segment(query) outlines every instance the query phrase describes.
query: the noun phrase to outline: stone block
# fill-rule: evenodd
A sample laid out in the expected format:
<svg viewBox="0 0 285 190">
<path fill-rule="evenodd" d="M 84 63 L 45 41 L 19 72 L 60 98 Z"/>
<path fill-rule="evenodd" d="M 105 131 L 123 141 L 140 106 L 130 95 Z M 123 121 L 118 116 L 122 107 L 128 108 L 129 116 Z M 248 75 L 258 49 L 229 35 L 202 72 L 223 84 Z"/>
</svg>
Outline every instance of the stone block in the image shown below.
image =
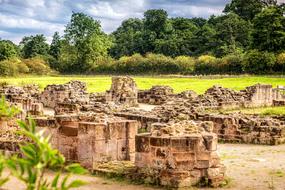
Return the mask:
<svg viewBox="0 0 285 190">
<path fill-rule="evenodd" d="M 146 152 L 146 153 L 150 151 L 150 138 L 149 136 L 137 135 L 136 134 L 135 142 L 136 148 L 136 152 Z"/>
<path fill-rule="evenodd" d="M 77 136 L 78 134 L 78 128 L 74 127 L 61 126 L 59 129 L 59 133 L 60 133 L 66 136 Z"/>
<path fill-rule="evenodd" d="M 170 144 L 170 138 L 153 137 L 152 137 L 150 137 L 150 145 L 153 146 L 163 147 L 164 146 L 169 146 Z"/>
</svg>

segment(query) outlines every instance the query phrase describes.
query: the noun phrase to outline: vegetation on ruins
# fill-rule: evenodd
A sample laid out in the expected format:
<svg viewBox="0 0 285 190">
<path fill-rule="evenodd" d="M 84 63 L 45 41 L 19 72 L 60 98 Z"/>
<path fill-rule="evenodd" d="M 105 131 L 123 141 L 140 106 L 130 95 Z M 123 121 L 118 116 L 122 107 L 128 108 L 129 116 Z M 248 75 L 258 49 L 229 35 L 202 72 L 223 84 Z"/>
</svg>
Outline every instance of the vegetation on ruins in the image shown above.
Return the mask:
<svg viewBox="0 0 285 190">
<path fill-rule="evenodd" d="M 21 129 L 15 132 L 30 140 L 20 145 L 20 150 L 19 154 L 11 156 L 5 156 L 0 153 L 0 186 L 4 185 L 8 181 L 10 176 L 3 177 L 2 174 L 5 168 L 10 171 L 11 175 L 17 178 L 25 184 L 27 190 L 66 190 L 79 187 L 85 184 L 85 182 L 78 180 L 70 180 L 69 177 L 73 174 L 83 174 L 87 172 L 78 164 L 74 164 L 66 165 L 64 157 L 60 154 L 58 150 L 52 148 L 49 141 L 51 137 L 44 137 L 44 131 L 37 131 L 35 123 L 31 118 L 27 123 L 23 121 L 19 121 L 18 124 Z M 0 117 L 14 116 L 17 112 L 15 107 L 8 104 L 3 96 L 0 102 Z M 47 176 L 47 172 L 52 169 L 57 171 L 55 176 L 50 180 Z M 68 172 L 64 175 L 63 175 L 64 171 Z"/>
<path fill-rule="evenodd" d="M 24 37 L 18 46 L 7 40 L 0 40 L 0 75 L 7 76 L 18 74 L 47 74 L 51 71 L 43 68 L 42 64 L 61 73 L 84 73 L 91 74 L 102 73 L 111 74 L 115 73 L 130 74 L 163 74 L 167 73 L 176 74 L 235 74 L 248 73 L 252 74 L 271 73 L 283 73 L 285 68 L 284 61 L 279 61 L 285 51 L 285 27 L 284 4 L 278 4 L 276 0 L 233 0 L 225 6 L 223 15 L 216 16 L 212 15 L 209 19 L 197 18 L 170 18 L 165 10 L 159 9 L 147 10 L 142 19 L 132 18 L 123 21 L 116 31 L 108 35 L 102 31 L 100 22 L 83 13 L 73 13 L 62 37 L 58 32 L 54 32 L 52 43 L 48 44 L 45 36 L 41 34 Z M 41 62 L 40 68 L 36 72 L 27 65 L 25 59 L 29 59 L 31 63 L 37 65 Z M 263 62 L 255 58 L 262 54 Z"/>
</svg>

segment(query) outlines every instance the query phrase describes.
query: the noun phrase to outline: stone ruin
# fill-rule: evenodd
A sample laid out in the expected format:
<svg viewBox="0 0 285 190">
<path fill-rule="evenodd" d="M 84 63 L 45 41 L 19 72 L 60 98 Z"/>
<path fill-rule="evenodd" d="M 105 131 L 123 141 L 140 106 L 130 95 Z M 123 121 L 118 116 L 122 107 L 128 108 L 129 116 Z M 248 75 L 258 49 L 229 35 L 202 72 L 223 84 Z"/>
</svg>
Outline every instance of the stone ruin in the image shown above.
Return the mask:
<svg viewBox="0 0 285 190">
<path fill-rule="evenodd" d="M 141 103 L 156 105 L 160 105 L 164 103 L 168 100 L 169 96 L 173 95 L 174 93 L 172 88 L 168 86 L 153 86 L 151 89 L 147 90 L 142 90 L 138 92 L 138 102 Z"/>
<path fill-rule="evenodd" d="M 138 134 L 136 137 L 136 156 L 135 163 L 138 167 L 143 169 L 148 168 L 156 174 L 156 176 L 152 176 L 158 178 L 160 185 L 172 187 L 187 187 L 196 185 L 202 181 L 208 179 L 211 186 L 215 187 L 219 186 L 220 182 L 223 181 L 225 173 L 225 168 L 221 163 L 216 151 L 217 151 L 217 135 L 212 132 L 213 128 L 213 124 L 208 122 L 196 123 L 192 121 L 185 121 L 177 123 L 161 125 L 160 123 L 154 124 L 151 133 Z"/>
<path fill-rule="evenodd" d="M 214 86 L 208 89 L 204 94 L 200 95 L 193 99 L 192 104 L 197 107 L 201 107 L 213 109 L 230 109 L 244 107 L 255 107 L 270 106 L 274 106 L 281 103 L 285 101 L 285 97 L 280 92 L 277 88 L 272 88 L 272 85 L 267 85 L 257 84 L 246 88 L 245 90 L 237 91 L 231 89 L 225 88 L 218 86 Z"/>
<path fill-rule="evenodd" d="M 60 85 L 48 85 L 41 94 L 40 97 L 40 102 L 42 102 L 44 106 L 52 108 L 56 107 L 58 103 L 79 104 L 87 104 L 89 100 L 88 94 L 86 91 L 86 84 L 80 81 L 71 81 L 67 83 Z"/>
<path fill-rule="evenodd" d="M 39 88 L 37 85 L 26 85 L 22 87 L 17 87 L 9 85 L 2 85 L 0 89 L 0 94 L 4 96 L 9 103 L 18 107 L 21 111 L 21 113 L 17 115 L 17 118 L 21 119 L 25 119 L 27 115 L 39 115 L 43 113 L 43 107 L 42 103 L 38 101 L 39 95 L 40 95 Z"/>
<path fill-rule="evenodd" d="M 285 143 L 285 121 L 280 119 L 268 117 L 262 117 L 255 115 L 249 116 L 251 115 L 236 114 L 220 115 L 222 114 L 217 115 L 213 114 L 202 114 L 198 116 L 198 120 L 210 121 L 214 123 L 214 131 L 218 136 L 220 140 L 224 142 L 237 143 L 259 144 L 270 145 L 276 145 Z"/>
<path fill-rule="evenodd" d="M 106 101 L 109 102 L 113 102 L 117 104 L 123 104 L 128 106 L 129 107 L 134 107 L 138 105 L 138 98 L 137 87 L 135 82 L 132 78 L 128 77 L 112 77 L 112 85 L 110 90 L 106 92 Z"/>
<path fill-rule="evenodd" d="M 161 185 L 176 187 L 186 187 L 208 179 L 212 186 L 217 186 L 224 180 L 225 168 L 220 162 L 216 152 L 218 139 L 225 142 L 264 144 L 272 145 L 285 143 L 285 118 L 262 117 L 255 115 L 233 114 L 207 114 L 206 110 L 217 109 L 284 105 L 285 99 L 284 95 L 270 85 L 257 84 L 240 91 L 214 86 L 201 95 L 189 90 L 175 95 L 172 88 L 165 86 L 155 86 L 149 90 L 138 91 L 134 80 L 129 77 L 113 77 L 111 89 L 103 93 L 87 93 L 86 84 L 79 81 L 73 81 L 60 85 L 48 85 L 41 93 L 36 85 L 30 85 L 22 87 L 17 87 L 6 85 L 0 87 L 0 93 L 4 95 L 10 103 L 18 106 L 22 111 L 18 118 L 25 119 L 28 115 L 32 115 L 40 129 L 45 129 L 47 134 L 52 134 L 51 144 L 61 152 L 69 161 L 78 162 L 92 171 L 98 164 L 113 161 L 130 161 L 135 164 L 137 173 L 143 176 L 150 175 L 145 173 L 145 168 L 152 170 Z M 0 149 L 15 153 L 19 150 L 18 144 L 27 140 L 11 134 L 17 129 L 14 122 L 9 122 L 4 129 L 3 124 L 0 136 Z M 138 108 L 138 103 L 155 105 L 153 109 L 149 110 Z"/>
<path fill-rule="evenodd" d="M 93 165 L 98 162 L 104 162 L 116 160 L 120 161 L 125 160 L 129 160 L 134 161 L 135 148 L 134 139 L 135 135 L 137 132 L 137 122 L 135 121 L 127 120 L 123 118 L 115 117 L 104 118 L 104 115 L 97 116 L 91 115 L 88 116 L 84 115 L 57 115 L 54 119 L 46 118 L 37 118 L 36 120 L 37 124 L 40 128 L 49 129 L 48 133 L 53 134 L 51 143 L 53 147 L 56 147 L 65 157 L 68 161 L 78 162 L 83 166 L 89 169 L 92 169 Z"/>
</svg>

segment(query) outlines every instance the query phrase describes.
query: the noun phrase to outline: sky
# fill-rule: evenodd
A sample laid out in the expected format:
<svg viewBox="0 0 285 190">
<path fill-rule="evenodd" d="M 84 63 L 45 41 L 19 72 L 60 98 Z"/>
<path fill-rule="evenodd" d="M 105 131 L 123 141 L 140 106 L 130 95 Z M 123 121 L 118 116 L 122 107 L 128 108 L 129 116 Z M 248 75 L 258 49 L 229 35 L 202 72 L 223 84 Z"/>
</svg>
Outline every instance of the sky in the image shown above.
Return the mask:
<svg viewBox="0 0 285 190">
<path fill-rule="evenodd" d="M 170 17 L 202 17 L 207 18 L 213 14 L 217 15 L 222 14 L 223 7 L 231 0 L 0 0 L 0 38 L 4 39 L 8 39 L 18 44 L 24 36 L 39 34 L 44 34 L 49 42 L 51 41 L 53 33 L 57 30 L 62 35 L 66 24 L 69 22 L 72 12 L 83 12 L 91 16 L 95 19 L 100 21 L 103 29 L 107 34 L 115 30 L 121 23 L 124 20 L 131 17 L 142 18 L 145 11 L 149 9 L 156 9 L 161 8 L 167 10 Z"/>
</svg>

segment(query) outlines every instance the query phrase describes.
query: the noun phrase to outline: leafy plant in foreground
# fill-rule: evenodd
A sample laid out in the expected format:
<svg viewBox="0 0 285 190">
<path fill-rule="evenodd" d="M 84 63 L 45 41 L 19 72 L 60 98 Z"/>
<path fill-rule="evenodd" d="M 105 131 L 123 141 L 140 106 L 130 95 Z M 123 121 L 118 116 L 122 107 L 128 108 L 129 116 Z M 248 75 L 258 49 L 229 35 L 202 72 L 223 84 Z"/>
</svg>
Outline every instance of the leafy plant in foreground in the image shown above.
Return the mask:
<svg viewBox="0 0 285 190">
<path fill-rule="evenodd" d="M 10 118 L 14 116 L 18 113 L 19 113 L 19 109 L 17 107 L 9 105 L 6 101 L 5 97 L 3 95 L 2 98 L 0 100 L 0 119 L 6 118 Z"/>
<path fill-rule="evenodd" d="M 78 164 L 72 164 L 65 167 L 65 158 L 60 154 L 58 150 L 52 148 L 49 142 L 51 136 L 44 137 L 44 130 L 37 132 L 36 130 L 36 126 L 35 122 L 31 119 L 29 119 L 28 123 L 21 121 L 17 122 L 21 129 L 19 133 L 28 138 L 30 142 L 20 145 L 21 156 L 14 156 L 7 161 L 7 166 L 11 171 L 13 175 L 26 184 L 26 190 L 67 190 L 72 188 L 76 188 L 85 184 L 82 180 L 76 180 L 70 181 L 69 178 L 71 174 L 83 174 L 87 171 Z M 49 169 L 56 169 L 60 171 L 51 179 L 47 176 Z M 62 175 L 62 171 L 66 171 L 69 173 L 63 176 Z"/>
</svg>

